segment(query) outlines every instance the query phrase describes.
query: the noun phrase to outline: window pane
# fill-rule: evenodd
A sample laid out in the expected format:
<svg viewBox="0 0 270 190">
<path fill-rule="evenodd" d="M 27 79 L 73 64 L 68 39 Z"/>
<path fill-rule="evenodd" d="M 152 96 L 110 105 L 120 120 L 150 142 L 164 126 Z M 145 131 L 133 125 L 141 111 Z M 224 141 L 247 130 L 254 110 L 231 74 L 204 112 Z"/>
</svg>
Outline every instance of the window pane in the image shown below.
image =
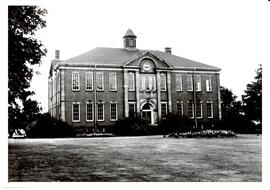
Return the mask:
<svg viewBox="0 0 270 190">
<path fill-rule="evenodd" d="M 86 90 L 93 90 L 93 72 L 86 72 Z"/>
<path fill-rule="evenodd" d="M 116 103 L 112 103 L 111 106 L 111 111 L 110 109 L 111 116 L 111 120 L 117 120 L 117 104 Z"/>
<path fill-rule="evenodd" d="M 93 104 L 86 104 L 86 120 L 88 121 L 92 121 L 93 119 Z"/>
<path fill-rule="evenodd" d="M 135 90 L 134 85 L 134 73 L 130 72 L 128 74 L 128 90 L 132 91 Z"/>
<path fill-rule="evenodd" d="M 72 118 L 73 116 L 72 120 L 75 121 L 79 121 L 80 120 L 79 113 L 80 115 L 79 111 L 80 113 L 79 109 L 80 111 L 79 104 L 73 104 L 72 107 L 73 113 L 72 111 L 73 115 Z"/>
<path fill-rule="evenodd" d="M 164 117 L 167 115 L 167 104 L 165 103 L 161 103 L 161 116 Z"/>
<path fill-rule="evenodd" d="M 72 90 L 79 90 L 79 73 L 72 73 Z"/>
<path fill-rule="evenodd" d="M 193 91 L 193 80 L 192 75 L 187 75 L 187 90 L 189 91 Z"/>
<path fill-rule="evenodd" d="M 193 118 L 194 117 L 193 110 L 194 108 L 192 103 L 190 101 L 188 104 L 188 117 Z"/>
<path fill-rule="evenodd" d="M 207 92 L 212 91 L 212 85 L 211 80 L 211 76 L 207 76 L 206 81 L 206 91 L 209 91 Z"/>
<path fill-rule="evenodd" d="M 109 76 L 109 87 L 111 91 L 116 91 L 117 89 L 117 77 L 116 73 L 110 73 Z"/>
<path fill-rule="evenodd" d="M 177 112 L 179 115 L 183 115 L 183 103 L 177 103 Z"/>
<path fill-rule="evenodd" d="M 103 115 L 104 115 L 103 111 L 104 113 L 104 104 L 99 103 L 97 106 L 97 120 L 99 121 L 103 121 L 104 119 Z"/>
<path fill-rule="evenodd" d="M 166 91 L 166 74 L 162 73 L 161 75 L 160 73 L 160 87 L 161 91 Z"/>
<path fill-rule="evenodd" d="M 201 91 L 201 76 L 200 75 L 196 75 L 196 91 Z"/>
<path fill-rule="evenodd" d="M 198 118 L 202 118 L 202 103 L 197 103 L 196 110 L 196 117 Z"/>
<path fill-rule="evenodd" d="M 97 84 L 97 90 L 104 90 L 104 84 L 103 77 L 103 73 L 98 73 L 96 74 L 96 78 L 97 82 L 96 80 Z"/>
<path fill-rule="evenodd" d="M 176 91 L 182 91 L 182 75 L 176 75 Z"/>
<path fill-rule="evenodd" d="M 212 118 L 213 117 L 213 113 L 212 104 L 213 103 L 209 102 L 207 104 L 207 116 L 208 118 Z"/>
<path fill-rule="evenodd" d="M 135 108 L 136 104 L 134 103 L 129 103 L 129 117 L 133 118 L 137 115 L 135 115 L 136 113 L 136 109 Z"/>
</svg>

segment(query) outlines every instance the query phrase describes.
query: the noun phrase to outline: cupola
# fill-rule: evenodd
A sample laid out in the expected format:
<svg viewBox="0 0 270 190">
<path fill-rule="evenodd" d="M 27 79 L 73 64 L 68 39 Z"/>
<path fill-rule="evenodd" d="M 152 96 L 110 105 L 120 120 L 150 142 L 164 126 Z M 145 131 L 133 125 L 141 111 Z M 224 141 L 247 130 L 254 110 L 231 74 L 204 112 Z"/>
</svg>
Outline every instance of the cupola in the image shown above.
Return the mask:
<svg viewBox="0 0 270 190">
<path fill-rule="evenodd" d="M 133 31 L 130 29 L 129 28 L 123 38 L 124 40 L 124 48 L 127 49 L 132 49 L 134 48 L 135 50 L 136 46 L 136 37 L 137 39 L 136 35 L 134 35 Z"/>
</svg>

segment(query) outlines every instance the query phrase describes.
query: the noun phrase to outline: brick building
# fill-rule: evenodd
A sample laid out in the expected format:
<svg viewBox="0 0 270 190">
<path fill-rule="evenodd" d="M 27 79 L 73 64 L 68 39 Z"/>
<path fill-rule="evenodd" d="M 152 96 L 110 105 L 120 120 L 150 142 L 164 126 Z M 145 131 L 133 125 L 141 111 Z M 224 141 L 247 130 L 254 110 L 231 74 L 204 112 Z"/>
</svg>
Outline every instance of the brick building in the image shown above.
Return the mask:
<svg viewBox="0 0 270 190">
<path fill-rule="evenodd" d="M 75 127 L 91 129 L 95 126 L 102 127 L 113 125 L 115 121 L 127 117 L 132 117 L 139 116 L 150 124 L 154 125 L 169 113 L 185 115 L 195 120 L 200 128 L 205 124 L 213 126 L 221 117 L 220 98 L 219 68 L 218 68 L 180 57 L 172 54 L 171 48 L 165 48 L 164 52 L 152 50 L 141 50 L 136 48 L 136 37 L 133 32 L 129 29 L 123 37 L 124 44 L 124 48 L 97 48 L 72 58 L 63 61 L 59 59 L 59 51 L 56 51 L 55 59 L 52 61 L 48 81 L 48 109 L 52 116 L 64 120 Z"/>
</svg>

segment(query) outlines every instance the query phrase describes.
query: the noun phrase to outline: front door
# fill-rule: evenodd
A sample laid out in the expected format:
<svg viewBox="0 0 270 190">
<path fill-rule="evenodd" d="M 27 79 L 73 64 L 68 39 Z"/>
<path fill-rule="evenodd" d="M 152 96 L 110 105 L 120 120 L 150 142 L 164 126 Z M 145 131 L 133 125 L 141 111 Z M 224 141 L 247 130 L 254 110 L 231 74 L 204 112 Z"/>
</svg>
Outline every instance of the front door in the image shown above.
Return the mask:
<svg viewBox="0 0 270 190">
<path fill-rule="evenodd" d="M 142 114 L 142 119 L 146 121 L 147 121 L 148 124 L 151 124 L 151 111 L 143 111 Z"/>
</svg>

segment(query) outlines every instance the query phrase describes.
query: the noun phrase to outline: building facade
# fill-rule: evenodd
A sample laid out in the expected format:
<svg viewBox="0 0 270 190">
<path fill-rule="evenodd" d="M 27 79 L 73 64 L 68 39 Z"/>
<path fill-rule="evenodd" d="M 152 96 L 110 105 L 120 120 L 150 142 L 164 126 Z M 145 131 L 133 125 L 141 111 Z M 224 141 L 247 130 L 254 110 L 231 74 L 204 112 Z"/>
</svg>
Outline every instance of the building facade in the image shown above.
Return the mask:
<svg viewBox="0 0 270 190">
<path fill-rule="evenodd" d="M 145 120 L 151 125 L 155 125 L 169 113 L 187 116 L 194 120 L 197 127 L 203 127 L 207 125 L 213 126 L 221 118 L 220 95 L 219 68 L 211 66 L 176 56 L 172 54 L 171 48 L 165 48 L 165 52 L 150 50 L 141 50 L 136 48 L 136 37 L 133 32 L 129 29 L 123 37 L 124 44 L 124 48 L 97 48 L 67 60 L 63 61 L 59 59 L 59 51 L 56 51 L 56 57 L 52 61 L 48 81 L 48 108 L 49 112 L 52 116 L 65 121 L 75 127 L 91 129 L 96 126 L 101 127 L 112 126 L 115 121 L 128 117 L 140 117 Z"/>
</svg>

